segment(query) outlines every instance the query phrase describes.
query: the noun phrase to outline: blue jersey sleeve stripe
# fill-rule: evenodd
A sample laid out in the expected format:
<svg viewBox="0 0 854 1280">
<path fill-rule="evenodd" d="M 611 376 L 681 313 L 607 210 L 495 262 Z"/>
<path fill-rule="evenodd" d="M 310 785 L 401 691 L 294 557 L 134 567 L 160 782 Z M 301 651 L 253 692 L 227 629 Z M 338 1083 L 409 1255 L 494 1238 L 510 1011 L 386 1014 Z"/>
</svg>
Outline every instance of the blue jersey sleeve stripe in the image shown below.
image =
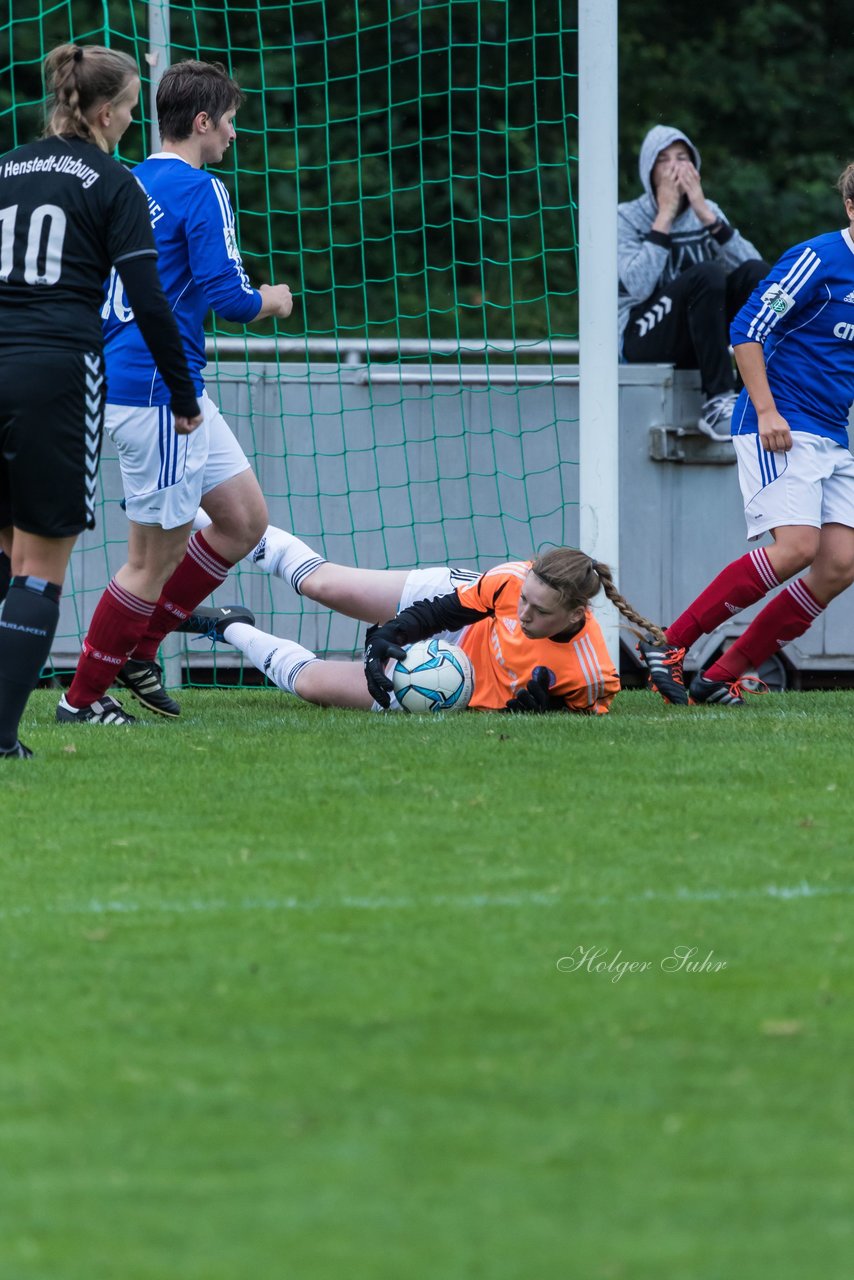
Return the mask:
<svg viewBox="0 0 854 1280">
<path fill-rule="evenodd" d="M 748 329 L 748 339 L 753 340 L 761 340 L 754 335 L 757 328 L 764 331 L 768 321 L 772 322 L 777 315 L 764 301 L 760 300 L 761 306 L 753 318 Z M 797 274 L 808 261 L 811 255 L 815 257 L 814 253 L 808 246 L 794 264 L 778 283 L 785 291 L 790 292 L 792 280 L 797 278 Z"/>
<path fill-rule="evenodd" d="M 797 295 L 822 262 L 812 250 L 807 250 L 779 283 L 782 289 L 792 297 Z M 757 328 L 765 337 L 781 318 L 781 314 L 764 303 L 762 308 L 754 320 L 750 332 Z"/>
<path fill-rule="evenodd" d="M 218 179 L 212 179 L 212 187 L 219 204 L 222 216 L 224 227 L 230 227 L 234 225 L 234 217 L 227 191 L 223 184 Z"/>
<path fill-rule="evenodd" d="M 813 250 L 808 248 L 779 282 L 781 288 L 792 297 L 796 297 L 815 272 L 821 265 L 821 260 Z M 763 341 L 785 313 L 776 312 L 767 303 L 763 303 L 762 307 L 753 320 L 748 330 L 748 336 L 753 340 Z"/>
<path fill-rule="evenodd" d="M 230 229 L 234 227 L 234 215 L 227 190 L 220 180 L 212 177 L 211 184 L 215 195 L 218 201 L 223 218 L 223 224 L 225 228 Z M 254 296 L 256 292 L 252 286 L 239 253 L 233 260 L 234 268 L 239 280 L 241 290 L 248 295 Z"/>
</svg>

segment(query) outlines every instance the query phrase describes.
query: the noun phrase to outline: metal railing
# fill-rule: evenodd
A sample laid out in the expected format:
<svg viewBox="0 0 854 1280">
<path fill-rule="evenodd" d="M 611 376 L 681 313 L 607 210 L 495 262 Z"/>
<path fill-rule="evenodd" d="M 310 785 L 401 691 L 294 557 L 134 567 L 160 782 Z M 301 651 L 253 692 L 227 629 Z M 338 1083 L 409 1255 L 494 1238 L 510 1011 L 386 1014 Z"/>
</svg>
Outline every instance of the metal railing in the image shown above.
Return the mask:
<svg viewBox="0 0 854 1280">
<path fill-rule="evenodd" d="M 578 360 L 579 344 L 577 340 L 563 339 L 554 340 L 540 339 L 530 340 L 430 339 L 283 337 L 246 337 L 221 335 L 207 338 L 206 351 L 209 358 L 235 356 L 245 356 L 260 360 L 286 356 L 300 356 L 325 359 L 337 359 L 341 364 L 355 365 L 366 364 L 373 358 L 389 360 L 402 356 L 429 356 L 457 357 L 461 360 L 491 355 L 502 356 L 516 356 L 527 361 L 540 359 L 546 364 L 557 358 Z"/>
</svg>

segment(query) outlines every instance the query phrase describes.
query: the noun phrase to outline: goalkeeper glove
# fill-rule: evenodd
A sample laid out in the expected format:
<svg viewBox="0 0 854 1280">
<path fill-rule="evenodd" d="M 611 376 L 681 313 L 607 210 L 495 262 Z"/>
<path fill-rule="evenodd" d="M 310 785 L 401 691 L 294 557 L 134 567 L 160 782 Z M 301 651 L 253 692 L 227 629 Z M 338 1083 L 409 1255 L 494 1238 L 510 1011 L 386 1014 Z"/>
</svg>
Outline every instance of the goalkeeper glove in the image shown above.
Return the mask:
<svg viewBox="0 0 854 1280">
<path fill-rule="evenodd" d="M 552 711 L 564 710 L 564 700 L 549 693 L 552 674 L 547 667 L 537 666 L 526 686 L 518 688 L 514 696 L 506 702 L 505 711 L 512 713 L 532 713 L 541 714 Z"/>
<path fill-rule="evenodd" d="M 382 625 L 369 628 L 366 634 L 366 643 L 364 655 L 364 665 L 367 687 L 375 701 L 385 710 L 389 707 L 393 690 L 392 682 L 386 674 L 385 667 L 390 659 L 400 660 L 406 657 L 406 652 L 397 641 L 398 630 L 393 621 Z"/>
</svg>

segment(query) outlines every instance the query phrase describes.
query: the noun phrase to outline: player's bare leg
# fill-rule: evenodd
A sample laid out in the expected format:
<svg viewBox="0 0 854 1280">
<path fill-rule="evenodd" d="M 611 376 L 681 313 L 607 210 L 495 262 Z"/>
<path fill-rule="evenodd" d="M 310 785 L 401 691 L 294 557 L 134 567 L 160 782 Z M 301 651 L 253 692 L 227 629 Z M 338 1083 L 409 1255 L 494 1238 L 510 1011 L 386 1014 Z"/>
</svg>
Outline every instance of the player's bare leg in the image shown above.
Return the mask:
<svg viewBox="0 0 854 1280">
<path fill-rule="evenodd" d="M 803 525 L 779 526 L 772 530 L 773 544 L 766 548 L 768 559 L 779 581 L 783 582 L 810 565 L 818 553 L 822 536 L 822 531 L 811 526 Z"/>
<path fill-rule="evenodd" d="M 838 523 L 830 523 L 822 526 L 818 552 L 809 570 L 804 576 L 804 583 L 818 600 L 825 605 L 850 586 L 854 580 L 854 529 Z"/>
<path fill-rule="evenodd" d="M 370 710 L 374 707 L 374 701 L 367 688 L 363 665 L 359 662 L 352 662 L 320 660 L 304 667 L 294 682 L 294 691 L 303 700 L 323 706 Z"/>
<path fill-rule="evenodd" d="M 738 705 L 743 703 L 739 681 L 744 672 L 752 667 L 758 667 L 784 644 L 797 639 L 807 631 L 821 615 L 826 605 L 854 581 L 854 529 L 838 523 L 830 523 L 817 530 L 807 527 L 807 534 L 812 536 L 816 548 L 808 573 L 788 585 L 765 606 L 731 647 L 704 673 L 699 673 L 690 686 L 692 700 Z"/>
<path fill-rule="evenodd" d="M 220 633 L 225 641 L 239 649 L 250 662 L 280 688 L 310 702 L 320 705 L 369 710 L 373 707 L 373 699 L 368 691 L 361 662 L 325 661 L 297 642 L 265 632 L 245 622 L 233 622 L 223 626 Z"/>
<path fill-rule="evenodd" d="M 268 517 L 266 503 L 254 473 L 248 469 L 218 485 L 203 495 L 202 506 L 212 522 L 205 527 L 204 536 L 209 546 L 224 561 L 235 564 L 256 546 L 267 527 Z"/>
<path fill-rule="evenodd" d="M 184 556 L 191 527 L 189 523 L 173 529 L 164 529 L 157 525 L 143 525 L 129 520 L 127 561 L 115 575 L 116 582 L 127 591 L 144 600 L 153 602 L 158 599 L 163 586 Z"/>
<path fill-rule="evenodd" d="M 244 558 L 247 563 L 285 581 L 300 594 L 341 614 L 369 623 L 383 622 L 396 614 L 408 574 L 408 570 L 376 570 L 345 566 L 325 561 L 320 554 L 290 532 L 271 525 Z M 193 527 L 204 529 L 206 538 L 211 532 L 207 495 L 203 501 L 205 509 L 197 514 Z"/>
<path fill-rule="evenodd" d="M 301 594 L 341 614 L 369 623 L 383 623 L 397 613 L 409 570 L 371 570 L 325 562 L 304 579 L 300 587 Z"/>
<path fill-rule="evenodd" d="M 12 572 L 15 576 L 31 576 L 62 585 L 77 535 L 50 539 L 15 528 L 13 535 L 11 552 Z"/>
<path fill-rule="evenodd" d="M 116 677 L 144 706 L 160 715 L 173 718 L 180 714 L 180 706 L 164 688 L 157 652 L 162 641 L 206 596 L 223 582 L 229 571 L 257 541 L 267 523 L 266 505 L 255 475 L 247 468 L 209 491 L 204 498 L 211 520 L 205 529 L 187 540 L 188 526 L 176 531 L 162 531 L 157 546 L 177 551 L 182 541 L 181 554 L 169 563 L 167 572 L 160 574 L 159 589 L 148 624 Z"/>
</svg>

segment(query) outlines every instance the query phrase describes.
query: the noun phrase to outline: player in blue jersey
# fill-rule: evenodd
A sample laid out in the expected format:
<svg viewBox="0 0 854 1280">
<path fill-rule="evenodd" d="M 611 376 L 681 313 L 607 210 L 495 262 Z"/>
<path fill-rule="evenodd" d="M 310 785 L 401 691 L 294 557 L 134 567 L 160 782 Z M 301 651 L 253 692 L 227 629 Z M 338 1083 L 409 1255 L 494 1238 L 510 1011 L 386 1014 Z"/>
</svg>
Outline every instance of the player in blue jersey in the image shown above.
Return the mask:
<svg viewBox="0 0 854 1280">
<path fill-rule="evenodd" d="M 741 676 L 806 631 L 834 598 L 854 581 L 854 460 L 848 447 L 848 412 L 854 397 L 854 163 L 843 172 L 838 184 L 850 225 L 844 229 L 819 236 L 786 251 L 732 322 L 731 337 L 744 385 L 731 421 L 750 542 L 770 532 L 773 544 L 757 548 L 727 567 L 666 631 L 668 645 L 640 644 L 652 685 L 670 702 L 742 704 Z M 804 569 L 809 569 L 770 601 L 733 645 L 685 690 L 682 675 L 683 654 L 694 642 Z"/>
<path fill-rule="evenodd" d="M 161 642 L 260 539 L 267 524 L 266 504 L 244 452 L 205 390 L 201 373 L 206 361 L 203 322 L 210 308 L 227 320 L 247 322 L 271 316 L 286 318 L 293 308 L 289 286 L 251 286 L 236 244 L 234 218 L 226 187 L 204 167 L 220 162 L 235 136 L 233 121 L 243 95 L 221 65 L 186 60 L 167 69 L 157 90 L 157 109 L 163 149 L 133 170 L 147 194 L 162 281 L 183 338 L 203 412 L 203 426 L 189 439 L 177 437 L 160 371 L 146 350 L 119 271 L 111 280 L 103 310 L 108 384 L 106 427 L 118 451 L 129 522 L 128 560 L 107 587 L 93 615 L 74 680 L 56 710 L 59 721 L 107 722 L 99 711 L 106 689 L 117 679 L 151 710 L 174 718 L 181 708 L 164 690 L 156 655 Z M 188 536 L 199 503 L 213 520 L 210 526 Z"/>
<path fill-rule="evenodd" d="M 104 407 L 103 341 L 99 314 L 106 277 L 115 264 L 125 273 L 128 296 L 138 310 L 140 330 L 164 374 L 178 432 L 191 432 L 202 420 L 177 328 L 157 277 L 156 254 L 145 197 L 136 180 L 110 155 L 131 123 L 140 90 L 137 68 L 128 56 L 103 47 L 67 45 L 54 49 L 45 62 L 45 77 L 51 98 L 44 136 L 0 158 L 0 516 L 4 548 L 11 553 L 11 577 L 0 617 L 0 757 L 26 758 L 30 753 L 18 740 L 18 727 L 28 697 L 48 656 L 58 620 L 60 593 L 71 552 L 78 533 L 93 526 Z M 105 717 L 119 714 L 106 706 Z"/>
</svg>

